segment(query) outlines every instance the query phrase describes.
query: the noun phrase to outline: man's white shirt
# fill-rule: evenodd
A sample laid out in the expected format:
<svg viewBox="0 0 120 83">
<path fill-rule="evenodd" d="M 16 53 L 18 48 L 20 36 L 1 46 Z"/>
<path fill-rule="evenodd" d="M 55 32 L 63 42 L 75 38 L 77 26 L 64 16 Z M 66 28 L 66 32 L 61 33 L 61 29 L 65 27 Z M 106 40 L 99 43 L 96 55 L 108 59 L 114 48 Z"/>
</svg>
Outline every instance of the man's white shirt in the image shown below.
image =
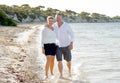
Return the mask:
<svg viewBox="0 0 120 83">
<path fill-rule="evenodd" d="M 69 45 L 70 43 L 74 41 L 75 37 L 74 38 L 74 33 L 71 28 L 67 23 L 63 22 L 63 23 L 59 28 L 57 24 L 58 23 L 54 23 L 53 27 L 54 25 L 54 30 L 56 34 L 57 38 L 56 44 L 60 47 L 65 47 Z"/>
</svg>

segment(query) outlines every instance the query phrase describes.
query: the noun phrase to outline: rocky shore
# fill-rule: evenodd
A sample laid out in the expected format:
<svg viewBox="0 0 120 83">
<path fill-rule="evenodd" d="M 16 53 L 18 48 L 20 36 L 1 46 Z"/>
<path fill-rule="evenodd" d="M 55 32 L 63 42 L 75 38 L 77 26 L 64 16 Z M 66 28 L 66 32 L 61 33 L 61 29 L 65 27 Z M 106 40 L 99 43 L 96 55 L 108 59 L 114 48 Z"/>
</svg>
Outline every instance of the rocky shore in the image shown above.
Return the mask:
<svg viewBox="0 0 120 83">
<path fill-rule="evenodd" d="M 96 18 L 88 18 L 90 19 L 83 18 L 85 19 L 78 17 L 73 17 L 75 18 L 67 17 L 66 16 L 64 17 L 63 18 L 65 22 L 74 23 L 109 23 L 114 22 L 112 23 L 116 22 L 120 22 L 120 19 L 104 18 L 98 18 L 100 19 Z M 21 18 L 21 21 L 19 20 L 16 14 L 12 15 L 7 14 L 7 16 L 17 22 L 22 23 L 31 23 L 32 22 L 37 23 L 35 22 L 40 23 L 46 22 L 45 21 L 46 19 L 42 16 L 37 16 L 36 14 L 34 19 L 28 16 L 25 18 Z"/>
</svg>

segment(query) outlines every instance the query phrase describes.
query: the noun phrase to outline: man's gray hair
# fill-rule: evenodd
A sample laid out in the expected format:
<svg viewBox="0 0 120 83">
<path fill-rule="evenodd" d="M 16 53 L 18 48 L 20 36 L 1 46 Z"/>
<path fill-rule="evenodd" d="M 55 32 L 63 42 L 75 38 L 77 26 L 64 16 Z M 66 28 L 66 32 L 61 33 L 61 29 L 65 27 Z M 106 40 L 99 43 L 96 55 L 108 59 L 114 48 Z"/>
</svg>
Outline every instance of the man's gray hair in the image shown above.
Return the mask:
<svg viewBox="0 0 120 83">
<path fill-rule="evenodd" d="M 62 17 L 63 19 L 62 14 L 58 13 L 55 15 L 55 20 L 57 16 L 60 16 L 60 19 L 63 20 Z"/>
</svg>

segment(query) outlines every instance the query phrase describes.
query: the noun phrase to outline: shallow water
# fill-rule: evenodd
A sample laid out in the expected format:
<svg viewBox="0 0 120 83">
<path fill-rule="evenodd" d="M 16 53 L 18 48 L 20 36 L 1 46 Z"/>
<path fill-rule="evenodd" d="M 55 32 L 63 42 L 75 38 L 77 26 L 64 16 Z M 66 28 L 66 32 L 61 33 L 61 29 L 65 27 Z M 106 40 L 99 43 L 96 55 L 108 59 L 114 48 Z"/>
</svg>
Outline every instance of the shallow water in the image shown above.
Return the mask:
<svg viewBox="0 0 120 83">
<path fill-rule="evenodd" d="M 91 83 L 119 83 L 120 81 L 120 45 L 120 23 L 80 23 L 78 24 L 71 24 L 72 27 L 75 33 L 76 39 L 75 43 L 74 44 L 74 50 L 72 51 L 73 55 L 73 60 L 72 60 L 74 68 L 73 67 L 73 72 L 77 75 L 84 76 L 82 77 Z"/>
<path fill-rule="evenodd" d="M 74 48 L 72 51 L 72 76 L 70 79 L 68 76 L 67 69 L 65 61 L 63 61 L 64 69 L 64 77 L 63 79 L 59 79 L 59 75 L 56 59 L 55 62 L 55 76 L 52 78 L 47 79 L 49 80 L 45 80 L 45 83 L 84 83 L 119 83 L 120 81 L 120 42 L 120 23 L 71 23 L 70 25 L 75 33 L 75 37 L 76 37 L 74 44 Z M 38 59 L 38 61 L 43 63 L 43 68 L 44 70 L 45 58 L 45 57 L 40 53 Z"/>
</svg>

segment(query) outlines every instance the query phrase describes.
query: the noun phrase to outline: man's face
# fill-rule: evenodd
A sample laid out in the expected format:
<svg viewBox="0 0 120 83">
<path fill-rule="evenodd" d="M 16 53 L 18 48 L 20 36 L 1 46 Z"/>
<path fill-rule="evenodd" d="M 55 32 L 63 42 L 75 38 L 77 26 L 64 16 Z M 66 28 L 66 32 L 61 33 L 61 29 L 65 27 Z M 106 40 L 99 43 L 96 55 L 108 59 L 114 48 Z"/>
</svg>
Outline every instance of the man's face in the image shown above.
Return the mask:
<svg viewBox="0 0 120 83">
<path fill-rule="evenodd" d="M 56 16 L 55 18 L 57 22 L 61 21 L 61 16 L 60 15 L 56 15 Z"/>
</svg>

